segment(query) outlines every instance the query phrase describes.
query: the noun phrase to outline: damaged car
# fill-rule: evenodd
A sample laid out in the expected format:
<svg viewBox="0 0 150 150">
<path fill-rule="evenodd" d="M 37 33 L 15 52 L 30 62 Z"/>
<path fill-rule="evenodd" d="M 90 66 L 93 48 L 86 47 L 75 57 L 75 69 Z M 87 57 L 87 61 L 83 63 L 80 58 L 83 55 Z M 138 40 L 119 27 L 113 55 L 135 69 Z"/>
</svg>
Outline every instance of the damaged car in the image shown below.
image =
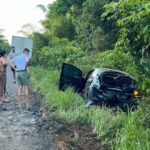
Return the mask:
<svg viewBox="0 0 150 150">
<path fill-rule="evenodd" d="M 64 63 L 63 62 L 60 78 L 59 87 L 60 91 L 65 89 L 69 86 L 73 87 L 77 92 L 82 93 L 82 94 L 86 108 L 92 104 L 103 104 L 111 106 L 118 106 L 122 108 L 126 105 L 130 107 L 138 105 L 137 104 L 137 100 L 136 100 L 139 95 L 138 84 L 136 80 L 130 75 L 124 72 L 107 68 L 93 68 L 95 69 L 89 71 L 85 77 L 83 77 L 82 71 L 78 68 L 70 64 Z"/>
</svg>

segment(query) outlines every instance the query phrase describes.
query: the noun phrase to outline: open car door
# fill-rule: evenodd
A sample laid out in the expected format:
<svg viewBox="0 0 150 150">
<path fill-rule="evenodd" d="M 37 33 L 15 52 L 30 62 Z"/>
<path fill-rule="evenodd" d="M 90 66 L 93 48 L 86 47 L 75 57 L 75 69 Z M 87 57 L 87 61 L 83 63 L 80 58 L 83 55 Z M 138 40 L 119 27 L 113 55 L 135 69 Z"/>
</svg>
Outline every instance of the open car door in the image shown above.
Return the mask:
<svg viewBox="0 0 150 150">
<path fill-rule="evenodd" d="M 64 90 L 65 89 L 69 86 L 73 87 L 76 90 L 74 91 L 80 92 L 82 91 L 85 85 L 85 80 L 82 76 L 82 71 L 78 68 L 72 65 L 65 63 L 63 63 L 61 72 L 60 76 L 59 87 L 60 90 Z"/>
</svg>

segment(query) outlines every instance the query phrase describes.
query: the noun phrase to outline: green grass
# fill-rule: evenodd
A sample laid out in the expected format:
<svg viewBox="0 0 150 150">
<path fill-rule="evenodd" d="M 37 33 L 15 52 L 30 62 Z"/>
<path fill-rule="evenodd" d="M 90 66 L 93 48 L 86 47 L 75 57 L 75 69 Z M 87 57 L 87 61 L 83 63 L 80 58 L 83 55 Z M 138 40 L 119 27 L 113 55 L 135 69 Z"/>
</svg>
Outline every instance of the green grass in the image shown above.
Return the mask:
<svg viewBox="0 0 150 150">
<path fill-rule="evenodd" d="M 150 148 L 150 130 L 149 128 L 145 128 L 143 124 L 143 113 L 141 109 L 139 107 L 139 110 L 135 112 L 130 112 L 128 116 L 126 115 L 121 115 L 121 117 L 123 120 L 124 127 L 119 130 L 118 130 L 116 138 L 116 149 L 119 150 L 149 150 Z"/>
<path fill-rule="evenodd" d="M 142 121 L 145 115 L 141 106 L 138 111 L 132 112 L 128 112 L 128 115 L 123 112 L 118 112 L 114 114 L 113 110 L 108 108 L 104 106 L 103 107 L 93 106 L 89 108 L 85 108 L 81 96 L 74 92 L 72 88 L 69 88 L 63 92 L 58 90 L 59 78 L 60 72 L 56 70 L 57 71 L 50 71 L 43 69 L 40 67 L 31 68 L 31 76 L 32 88 L 38 91 L 44 96 L 45 104 L 57 119 L 60 119 L 66 122 L 72 123 L 77 121 L 82 123 L 86 123 L 91 125 L 94 133 L 96 133 L 98 138 L 102 139 L 103 143 L 110 145 L 112 149 L 123 150 L 150 150 L 150 128 L 149 124 L 145 126 Z"/>
</svg>

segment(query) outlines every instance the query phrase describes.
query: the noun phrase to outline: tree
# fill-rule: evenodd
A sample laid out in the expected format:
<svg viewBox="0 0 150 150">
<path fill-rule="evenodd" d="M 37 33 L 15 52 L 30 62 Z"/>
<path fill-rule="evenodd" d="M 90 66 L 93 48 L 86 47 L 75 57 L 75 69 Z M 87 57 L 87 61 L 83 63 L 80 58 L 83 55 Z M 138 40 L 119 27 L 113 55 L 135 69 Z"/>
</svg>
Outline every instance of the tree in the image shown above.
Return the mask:
<svg viewBox="0 0 150 150">
<path fill-rule="evenodd" d="M 33 61 L 37 63 L 38 61 L 39 63 L 40 55 L 42 55 L 41 50 L 44 46 L 48 46 L 49 45 L 49 41 L 48 40 L 43 34 L 36 32 L 35 31 L 32 35 L 33 43 L 33 55 L 34 53 L 33 57 Z"/>
<path fill-rule="evenodd" d="M 4 49 L 7 51 L 9 50 L 10 46 L 8 42 L 3 34 L 4 30 L 2 29 L 0 29 L 0 51 Z"/>
<path fill-rule="evenodd" d="M 106 19 L 101 17 L 102 13 L 104 12 L 104 8 L 105 4 L 106 4 L 112 1 L 113 0 L 87 0 L 83 5 L 82 11 L 82 15 L 80 17 L 80 23 L 77 25 L 78 33 L 81 43 L 83 49 L 89 52 L 102 51 L 108 50 L 113 48 L 118 36 L 118 30 L 115 24 L 114 25 L 115 20 L 106 20 Z"/>
<path fill-rule="evenodd" d="M 39 5 L 38 3 L 37 8 L 40 8 L 45 15 L 47 11 L 48 11 L 46 7 L 44 5 L 40 4 Z"/>
<path fill-rule="evenodd" d="M 48 19 L 50 17 L 54 17 L 67 14 L 70 10 L 71 8 L 72 10 L 72 6 L 76 6 L 77 8 L 81 8 L 83 3 L 87 0 L 56 0 L 53 4 L 49 5 L 49 10 L 47 14 Z"/>
<path fill-rule="evenodd" d="M 108 17 L 111 21 L 111 19 L 115 19 L 118 27 L 119 27 L 119 31 L 120 35 L 118 39 L 116 44 L 116 48 L 121 49 L 126 52 L 130 51 L 133 56 L 137 58 L 148 57 L 150 54 L 150 4 L 148 0 L 143 0 L 145 1 L 140 0 L 135 3 L 134 2 L 133 0 L 127 1 L 120 0 L 118 3 L 116 2 L 111 3 L 105 6 L 106 10 L 105 14 L 102 15 L 106 17 Z"/>
<path fill-rule="evenodd" d="M 27 37 L 29 37 L 33 34 L 32 33 L 36 32 L 40 32 L 40 29 L 34 25 L 30 23 L 25 24 L 23 25 L 21 30 L 17 31 L 17 32 L 22 34 Z"/>
</svg>

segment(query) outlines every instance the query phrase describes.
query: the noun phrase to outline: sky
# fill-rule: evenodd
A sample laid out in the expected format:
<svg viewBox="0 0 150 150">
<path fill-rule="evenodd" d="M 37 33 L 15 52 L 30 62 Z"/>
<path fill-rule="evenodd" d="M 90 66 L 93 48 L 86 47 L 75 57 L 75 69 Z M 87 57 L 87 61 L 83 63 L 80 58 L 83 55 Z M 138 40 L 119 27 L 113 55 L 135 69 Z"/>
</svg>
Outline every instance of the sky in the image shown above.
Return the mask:
<svg viewBox="0 0 150 150">
<path fill-rule="evenodd" d="M 21 30 L 23 25 L 29 23 L 30 23 L 36 26 L 41 29 L 42 27 L 39 21 L 45 18 L 45 16 L 41 9 L 36 7 L 38 4 L 42 4 L 42 5 L 46 6 L 50 3 L 54 2 L 56 0 L 0 0 L 0 29 L 4 29 L 4 32 L 2 33 L 9 42 L 11 45 L 11 39 L 12 35 L 19 36 L 21 36 L 22 35 L 16 32 L 20 30 Z"/>
</svg>

